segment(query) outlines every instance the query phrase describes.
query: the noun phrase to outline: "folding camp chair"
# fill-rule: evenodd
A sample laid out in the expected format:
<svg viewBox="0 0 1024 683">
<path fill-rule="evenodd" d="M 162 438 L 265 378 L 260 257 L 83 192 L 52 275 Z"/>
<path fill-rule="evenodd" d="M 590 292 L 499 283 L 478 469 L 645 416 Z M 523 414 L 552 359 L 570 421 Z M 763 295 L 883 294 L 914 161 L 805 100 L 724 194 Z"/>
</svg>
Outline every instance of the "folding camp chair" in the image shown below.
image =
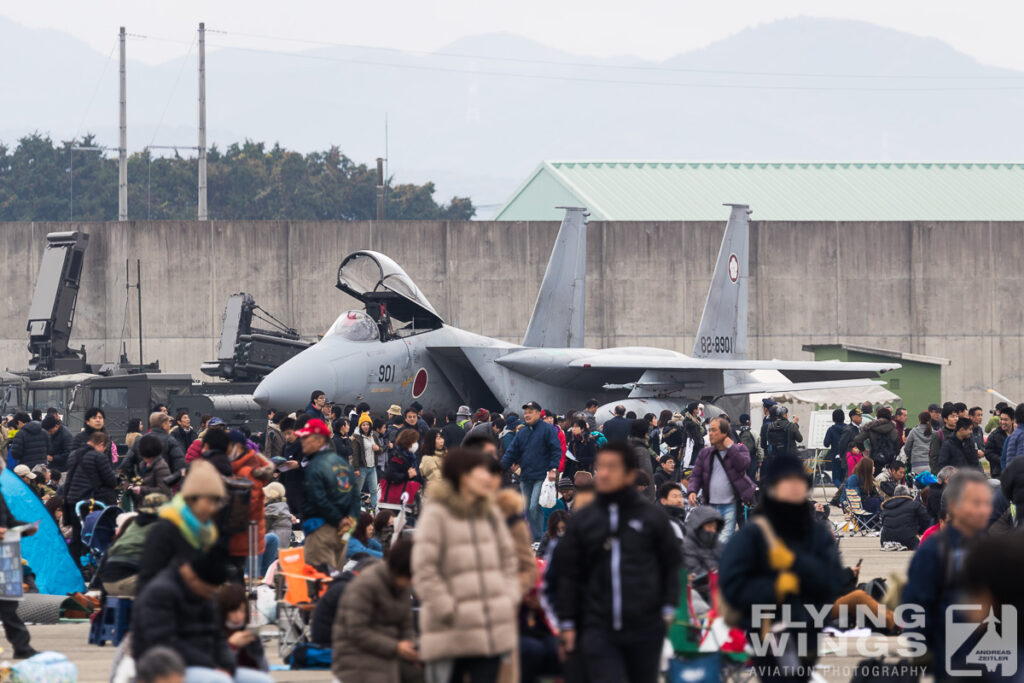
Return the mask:
<svg viewBox="0 0 1024 683">
<path fill-rule="evenodd" d="M 846 520 L 844 524 L 839 530 L 844 533 L 863 536 L 878 535 L 880 523 L 878 515 L 867 511 L 863 509 L 860 493 L 857 489 L 844 488 L 843 510 Z"/>
<path fill-rule="evenodd" d="M 326 580 L 330 578 L 306 563 L 304 557 L 304 548 L 298 547 L 279 551 L 277 576 L 280 597 L 278 601 L 277 620 L 279 631 L 279 656 L 284 660 L 299 646 L 311 641 L 310 619 L 316 601 L 326 589 Z"/>
</svg>

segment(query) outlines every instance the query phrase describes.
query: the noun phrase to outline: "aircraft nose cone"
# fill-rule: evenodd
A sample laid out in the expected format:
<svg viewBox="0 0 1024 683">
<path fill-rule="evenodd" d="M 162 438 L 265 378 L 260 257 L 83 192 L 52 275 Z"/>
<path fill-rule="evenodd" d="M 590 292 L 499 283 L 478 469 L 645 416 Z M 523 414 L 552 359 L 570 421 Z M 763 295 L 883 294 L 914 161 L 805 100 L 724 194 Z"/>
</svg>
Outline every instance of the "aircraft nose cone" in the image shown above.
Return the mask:
<svg viewBox="0 0 1024 683">
<path fill-rule="evenodd" d="M 258 405 L 265 409 L 269 407 L 270 393 L 269 389 L 266 385 L 266 379 L 264 379 L 256 388 L 253 394 L 253 398 Z"/>
<path fill-rule="evenodd" d="M 323 349 L 316 345 L 292 358 L 273 371 L 260 382 L 253 394 L 254 400 L 263 408 L 289 411 L 299 409 L 308 403 L 311 392 L 315 390 L 324 390 L 330 398 L 335 392 L 335 377 L 330 365 L 330 355 Z"/>
</svg>

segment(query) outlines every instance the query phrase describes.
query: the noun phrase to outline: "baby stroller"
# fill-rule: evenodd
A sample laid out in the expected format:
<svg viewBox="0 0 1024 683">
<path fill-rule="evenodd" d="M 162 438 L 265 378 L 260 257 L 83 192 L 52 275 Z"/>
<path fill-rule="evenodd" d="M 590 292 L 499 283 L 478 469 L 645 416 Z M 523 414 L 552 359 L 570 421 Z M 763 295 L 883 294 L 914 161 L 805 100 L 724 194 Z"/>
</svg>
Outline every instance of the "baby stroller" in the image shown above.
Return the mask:
<svg viewBox="0 0 1024 683">
<path fill-rule="evenodd" d="M 75 512 L 81 525 L 81 540 L 88 552 L 87 560 L 83 572 L 87 581 L 95 574 L 103 557 L 115 538 L 117 527 L 117 518 L 123 511 L 120 507 L 106 505 L 99 501 L 90 499 L 79 501 L 75 506 Z"/>
</svg>

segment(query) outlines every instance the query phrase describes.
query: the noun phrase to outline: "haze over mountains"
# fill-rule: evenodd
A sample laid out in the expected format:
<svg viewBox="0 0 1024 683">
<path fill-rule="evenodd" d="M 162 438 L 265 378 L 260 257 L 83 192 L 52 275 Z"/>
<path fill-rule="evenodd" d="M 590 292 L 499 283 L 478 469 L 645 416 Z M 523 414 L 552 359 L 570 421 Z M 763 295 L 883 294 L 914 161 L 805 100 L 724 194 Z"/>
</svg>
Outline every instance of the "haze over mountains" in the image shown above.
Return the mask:
<svg viewBox="0 0 1024 683">
<path fill-rule="evenodd" d="M 469 195 L 487 218 L 542 159 L 829 160 L 1024 160 L 1024 138 L 1014 134 L 1024 107 L 1024 73 L 983 65 L 941 42 L 855 21 L 794 18 L 753 27 L 709 46 L 654 63 L 626 57 L 603 59 L 577 56 L 515 36 L 500 34 L 466 37 L 431 55 L 330 45 L 287 55 L 279 44 L 208 33 L 207 76 L 209 140 L 221 146 L 250 137 L 306 152 L 336 144 L 352 159 L 367 163 L 384 154 L 384 119 L 388 117 L 390 170 L 397 182 L 436 181 L 439 199 Z M 105 146 L 117 144 L 117 26 L 111 26 L 110 57 L 61 32 L 27 28 L 0 17 L 0 56 L 8 66 L 0 79 L 0 141 L 9 145 L 28 132 L 41 131 L 61 140 L 92 131 Z M 128 44 L 128 147 L 134 153 L 148 144 L 194 146 L 196 113 L 195 54 L 154 67 L 131 61 L 132 37 Z M 253 49 L 220 47 L 229 42 Z"/>
</svg>

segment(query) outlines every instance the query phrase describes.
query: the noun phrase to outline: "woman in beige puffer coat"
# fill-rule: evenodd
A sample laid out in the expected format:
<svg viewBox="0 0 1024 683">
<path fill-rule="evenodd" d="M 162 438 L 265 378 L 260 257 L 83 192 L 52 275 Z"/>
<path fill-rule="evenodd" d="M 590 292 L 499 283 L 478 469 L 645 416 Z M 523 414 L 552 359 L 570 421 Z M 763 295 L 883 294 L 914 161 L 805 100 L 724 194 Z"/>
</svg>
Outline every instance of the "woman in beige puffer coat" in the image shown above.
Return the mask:
<svg viewBox="0 0 1024 683">
<path fill-rule="evenodd" d="M 496 509 L 490 494 L 493 484 L 485 456 L 473 451 L 455 449 L 446 455 L 442 479 L 428 486 L 425 506 L 416 528 L 412 561 L 414 590 L 421 602 L 420 621 L 421 631 L 420 656 L 428 664 L 427 680 L 463 680 L 462 675 L 467 673 L 472 681 L 495 681 L 501 658 L 515 651 L 517 636 L 517 610 L 520 598 L 516 554 L 504 520 Z"/>
</svg>

